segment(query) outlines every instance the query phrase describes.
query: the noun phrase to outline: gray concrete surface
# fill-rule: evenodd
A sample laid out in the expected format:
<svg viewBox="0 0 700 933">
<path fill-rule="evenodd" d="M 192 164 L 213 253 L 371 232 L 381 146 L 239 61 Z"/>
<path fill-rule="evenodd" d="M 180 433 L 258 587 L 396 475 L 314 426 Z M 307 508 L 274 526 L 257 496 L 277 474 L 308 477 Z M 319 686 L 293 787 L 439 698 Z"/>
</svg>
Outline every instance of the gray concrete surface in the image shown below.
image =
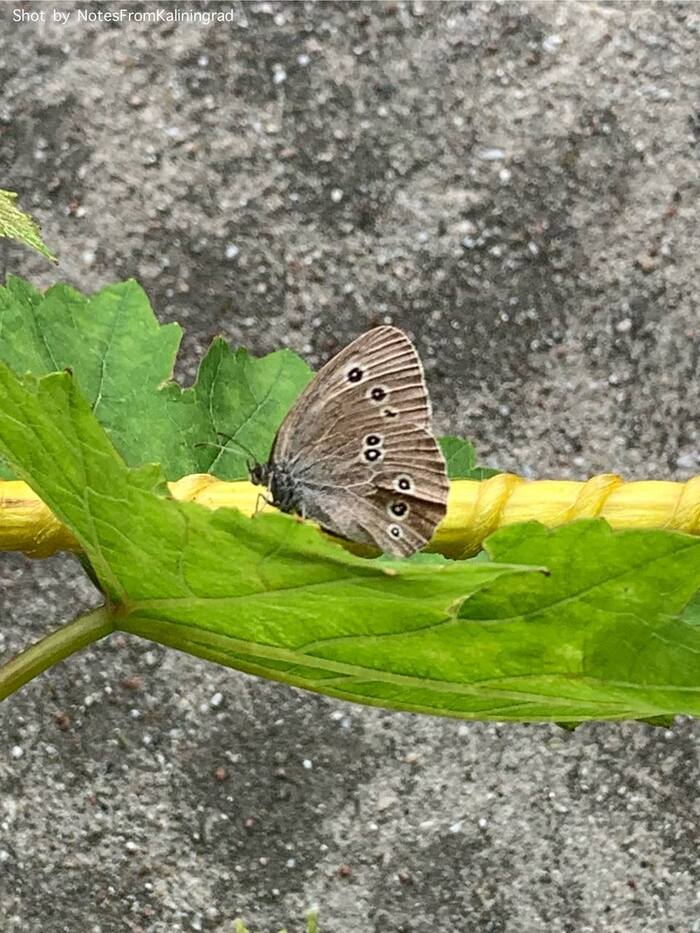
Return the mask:
<svg viewBox="0 0 700 933">
<path fill-rule="evenodd" d="M 188 380 L 213 333 L 262 353 L 287 343 L 317 363 L 372 322 L 389 319 L 411 330 L 426 361 L 440 430 L 470 434 L 486 462 L 532 476 L 581 476 L 612 469 L 631 477 L 687 477 L 698 472 L 698 261 L 700 11 L 695 3 L 399 3 L 221 5 L 236 21 L 222 25 L 77 22 L 78 9 L 117 10 L 119 4 L 61 5 L 73 15 L 67 26 L 13 23 L 14 3 L 0 7 L 0 186 L 17 190 L 62 259 L 58 275 L 86 291 L 133 275 L 144 285 L 161 320 L 180 320 L 187 330 L 178 376 Z M 681 720 L 669 732 L 635 724 L 585 726 L 571 735 L 552 727 L 469 724 L 363 709 L 246 677 L 130 638 L 114 637 L 47 673 L 3 705 L 0 715 L 0 930 L 27 933 L 228 931 L 239 913 L 260 933 L 301 930 L 305 909 L 320 905 L 322 933 L 565 933 L 687 933 L 698 930 L 698 726 Z M 96 600 L 76 565 L 65 557 L 41 563 L 1 556 L 0 648 L 9 654 Z M 48 285 L 58 274 L 38 258 L 14 246 L 5 253 L 7 269 Z"/>
</svg>

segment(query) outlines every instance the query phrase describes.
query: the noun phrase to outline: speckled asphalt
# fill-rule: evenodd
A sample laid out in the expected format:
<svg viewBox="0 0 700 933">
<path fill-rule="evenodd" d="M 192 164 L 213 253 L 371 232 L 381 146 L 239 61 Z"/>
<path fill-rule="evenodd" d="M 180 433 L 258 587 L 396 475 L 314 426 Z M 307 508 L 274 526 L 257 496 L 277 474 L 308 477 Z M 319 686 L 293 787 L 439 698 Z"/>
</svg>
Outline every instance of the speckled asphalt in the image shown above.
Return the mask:
<svg viewBox="0 0 700 933">
<path fill-rule="evenodd" d="M 585 477 L 597 471 L 618 471 L 631 478 L 688 477 L 698 472 L 698 195 L 700 187 L 700 7 L 690 3 L 414 3 L 168 5 L 184 11 L 231 11 L 232 23 L 80 22 L 79 10 L 100 14 L 128 4 L 61 4 L 70 22 L 54 24 L 51 3 L 0 6 L 0 187 L 17 190 L 62 260 L 58 272 L 19 246 L 0 251 L 0 265 L 45 286 L 59 277 L 87 292 L 132 275 L 143 284 L 161 321 L 180 320 L 187 330 L 177 376 L 187 382 L 214 333 L 262 353 L 287 344 L 317 364 L 371 323 L 391 320 L 412 332 L 425 359 L 439 429 L 473 437 L 484 462 L 531 476 Z M 682 719 L 669 731 L 634 724 L 588 725 L 569 735 L 553 726 L 467 724 L 359 708 L 261 681 L 126 637 L 112 637 L 42 676 L 3 705 L 0 717 L 0 927 L 4 933 L 176 933 L 198 929 L 228 933 L 240 913 L 257 933 L 300 932 L 307 908 L 320 906 L 322 933 L 691 933 L 698 930 L 698 725 Z M 0 558 L 0 649 L 8 655 L 97 599 L 76 564 L 65 557 L 39 563 L 8 554 Z M 15 23 L 14 12 L 46 10 L 46 23 Z M 158 7 L 129 3 L 132 13 Z"/>
</svg>

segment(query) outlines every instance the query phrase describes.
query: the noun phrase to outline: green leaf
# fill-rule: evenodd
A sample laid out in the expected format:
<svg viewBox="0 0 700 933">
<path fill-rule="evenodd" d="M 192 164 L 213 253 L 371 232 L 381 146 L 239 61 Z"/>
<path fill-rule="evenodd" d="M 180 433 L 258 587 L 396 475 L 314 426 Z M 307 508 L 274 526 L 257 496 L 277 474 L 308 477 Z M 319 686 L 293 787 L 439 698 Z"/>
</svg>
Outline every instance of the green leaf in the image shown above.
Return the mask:
<svg viewBox="0 0 700 933">
<path fill-rule="evenodd" d="M 197 381 L 193 389 L 182 392 L 182 402 L 187 403 L 190 399 L 198 415 L 197 435 L 223 444 L 223 448 L 209 447 L 196 449 L 196 460 L 186 472 L 208 472 L 227 480 L 248 478 L 249 451 L 260 462 L 267 459 L 278 428 L 295 399 L 313 375 L 304 361 L 290 350 L 275 351 L 262 358 L 252 358 L 244 348 L 232 353 L 224 339 L 215 340 L 200 366 Z M 218 431 L 228 436 L 226 441 L 217 436 Z"/>
<path fill-rule="evenodd" d="M 157 468 L 126 469 L 69 374 L 20 380 L 0 366 L 0 449 L 78 538 L 112 603 L 117 627 L 230 666 L 342 698 L 395 708 L 471 718 L 527 721 L 641 718 L 700 713 L 700 629 L 681 621 L 680 612 L 700 587 L 700 539 L 661 531 L 614 532 L 602 521 L 585 521 L 549 532 L 537 524 L 509 527 L 489 539 L 492 562 L 367 561 L 351 555 L 310 528 L 284 515 L 263 515 L 251 520 L 230 509 L 216 512 L 168 499 Z"/>
<path fill-rule="evenodd" d="M 40 234 L 40 229 L 31 216 L 19 209 L 16 205 L 17 193 L 0 189 L 0 236 L 18 241 L 34 249 L 56 264 L 57 259 L 44 243 Z"/>
<path fill-rule="evenodd" d="M 262 460 L 267 456 L 276 431 L 287 410 L 312 374 L 304 362 L 292 352 L 284 350 L 256 360 L 243 349 L 233 353 L 222 338 L 215 339 L 201 364 L 194 387 L 183 390 L 170 379 L 182 332 L 178 324 L 159 325 L 142 288 L 132 281 L 109 287 L 89 299 L 67 286 L 58 284 L 42 295 L 24 281 L 11 277 L 6 288 L 0 288 L 0 359 L 18 374 L 29 372 L 37 376 L 70 368 L 81 390 L 118 451 L 130 465 L 159 462 L 169 480 L 196 472 L 210 472 L 225 480 L 247 477 L 247 454 L 234 444 L 236 440 Z M 219 431 L 235 439 L 220 449 Z"/>
<path fill-rule="evenodd" d="M 253 670 L 313 688 L 330 679 L 343 686 L 330 692 L 341 696 L 358 675 L 353 667 L 339 666 L 304 648 L 318 642 L 355 635 L 384 638 L 388 632 L 420 631 L 445 622 L 463 597 L 503 573 L 529 573 L 531 568 L 511 568 L 483 562 L 370 561 L 354 556 L 306 525 L 282 515 L 261 515 L 252 520 L 231 509 L 211 512 L 199 506 L 166 498 L 161 476 L 155 466 L 127 470 L 68 373 L 19 380 L 5 367 L 0 365 L 0 447 L 19 472 L 78 539 L 106 593 L 120 606 L 119 626 L 247 670 Z"/>
<path fill-rule="evenodd" d="M 440 444 L 447 463 L 448 476 L 452 479 L 461 479 L 482 480 L 500 474 L 498 470 L 476 466 L 476 456 L 474 448 L 470 441 L 450 436 L 446 436 L 440 439 Z"/>
</svg>

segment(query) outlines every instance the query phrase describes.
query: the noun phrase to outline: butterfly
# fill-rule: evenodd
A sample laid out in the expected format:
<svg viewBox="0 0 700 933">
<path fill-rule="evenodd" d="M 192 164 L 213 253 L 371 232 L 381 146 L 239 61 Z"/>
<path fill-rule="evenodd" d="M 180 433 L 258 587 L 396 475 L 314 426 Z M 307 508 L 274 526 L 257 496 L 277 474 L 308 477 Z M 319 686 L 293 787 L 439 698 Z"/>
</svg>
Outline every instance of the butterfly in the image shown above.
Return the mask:
<svg viewBox="0 0 700 933">
<path fill-rule="evenodd" d="M 445 514 L 449 486 L 444 458 L 431 430 L 431 409 L 422 365 L 414 345 L 404 332 L 394 326 L 381 326 L 364 333 L 331 359 L 314 377 L 284 419 L 276 435 L 268 461 L 250 466 L 251 483 L 267 486 L 272 504 L 282 511 L 313 520 L 330 533 L 355 542 L 367 544 L 395 556 L 409 556 L 426 545 Z"/>
</svg>

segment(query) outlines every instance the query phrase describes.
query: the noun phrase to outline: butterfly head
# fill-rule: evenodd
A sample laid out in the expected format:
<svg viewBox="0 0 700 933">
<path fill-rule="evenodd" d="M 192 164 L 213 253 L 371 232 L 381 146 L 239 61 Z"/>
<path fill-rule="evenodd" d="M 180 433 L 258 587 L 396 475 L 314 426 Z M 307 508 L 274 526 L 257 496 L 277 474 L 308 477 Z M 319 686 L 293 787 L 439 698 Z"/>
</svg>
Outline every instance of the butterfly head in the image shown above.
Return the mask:
<svg viewBox="0 0 700 933">
<path fill-rule="evenodd" d="M 255 485 L 267 485 L 270 477 L 270 467 L 269 463 L 249 463 L 248 467 L 250 482 Z"/>
</svg>

